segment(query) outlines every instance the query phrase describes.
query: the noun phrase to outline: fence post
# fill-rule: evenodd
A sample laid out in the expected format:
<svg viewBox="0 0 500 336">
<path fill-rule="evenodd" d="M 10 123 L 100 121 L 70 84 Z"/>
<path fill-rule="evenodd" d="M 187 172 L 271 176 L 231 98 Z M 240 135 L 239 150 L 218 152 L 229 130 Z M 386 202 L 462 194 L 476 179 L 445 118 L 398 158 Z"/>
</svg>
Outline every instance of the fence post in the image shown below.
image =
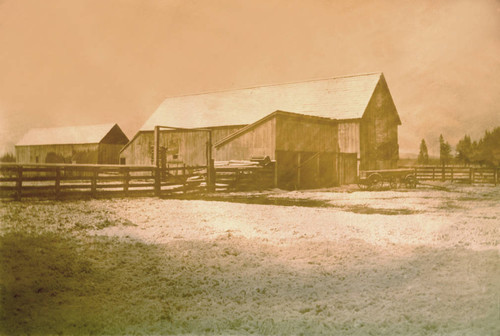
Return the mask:
<svg viewBox="0 0 500 336">
<path fill-rule="evenodd" d="M 498 182 L 498 173 L 500 169 L 500 168 L 494 168 L 494 185 L 496 186 Z"/>
<path fill-rule="evenodd" d="M 126 196 L 128 195 L 129 183 L 130 176 L 129 172 L 129 168 L 128 167 L 124 167 L 123 169 L 124 173 L 124 185 L 123 189 Z"/>
<path fill-rule="evenodd" d="M 154 143 L 153 158 L 154 164 L 156 167 L 160 167 L 159 149 L 160 137 L 160 128 L 159 126 L 155 126 L 154 129 Z"/>
<path fill-rule="evenodd" d="M 92 170 L 91 190 L 91 195 L 92 197 L 96 197 L 97 189 L 97 181 L 98 171 L 99 167 L 95 166 Z"/>
<path fill-rule="evenodd" d="M 60 167 L 56 167 L 56 171 L 55 186 L 55 195 L 56 199 L 59 199 L 60 193 L 60 184 L 61 174 Z"/>
<path fill-rule="evenodd" d="M 434 182 L 435 178 L 435 167 L 432 167 L 432 179 Z"/>
<path fill-rule="evenodd" d="M 475 170 L 472 166 L 470 169 L 471 169 L 471 184 L 475 183 L 474 182 L 475 176 Z"/>
<path fill-rule="evenodd" d="M 183 176 L 183 193 L 186 194 L 187 192 L 187 183 L 186 168 L 186 164 L 183 164 L 183 170 L 182 168 Z"/>
<path fill-rule="evenodd" d="M 453 184 L 454 178 L 453 169 L 453 165 L 451 168 L 451 181 Z"/>
<path fill-rule="evenodd" d="M 161 170 L 159 167 L 155 167 L 157 168 L 154 168 L 154 172 L 155 184 L 154 188 L 155 192 L 155 196 L 159 197 L 161 193 Z"/>
<path fill-rule="evenodd" d="M 214 159 L 212 157 L 212 132 L 208 130 L 208 140 L 206 143 L 206 153 L 207 175 L 207 180 L 206 178 L 207 190 L 209 192 L 214 192 L 216 188 L 215 189 L 216 183 L 216 175 L 214 163 Z"/>
<path fill-rule="evenodd" d="M 22 192 L 22 184 L 23 170 L 22 165 L 19 165 L 17 170 L 17 174 L 16 189 L 16 197 L 15 195 L 16 200 L 20 201 L 21 200 Z"/>
<path fill-rule="evenodd" d="M 471 185 L 473 180 L 472 167 L 469 167 L 469 182 Z"/>
<path fill-rule="evenodd" d="M 443 163 L 442 168 L 442 180 L 444 183 L 445 179 L 445 166 Z"/>
<path fill-rule="evenodd" d="M 301 162 L 301 154 L 302 153 L 298 152 L 297 157 L 297 176 L 296 185 L 296 189 L 300 189 L 301 173 L 301 166 L 300 168 Z"/>
<path fill-rule="evenodd" d="M 273 174 L 273 186 L 274 188 L 278 188 L 278 162 L 275 158 L 274 164 L 272 164 Z M 333 170 L 336 171 L 337 171 L 337 169 Z M 334 164 L 335 166 L 335 161 Z"/>
</svg>

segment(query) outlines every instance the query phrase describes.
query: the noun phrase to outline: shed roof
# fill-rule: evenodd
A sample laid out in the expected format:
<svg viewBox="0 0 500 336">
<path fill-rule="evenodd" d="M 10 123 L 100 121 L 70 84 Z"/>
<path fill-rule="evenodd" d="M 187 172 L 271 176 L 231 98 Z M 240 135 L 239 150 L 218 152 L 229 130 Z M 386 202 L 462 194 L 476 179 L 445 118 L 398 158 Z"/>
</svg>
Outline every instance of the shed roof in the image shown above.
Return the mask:
<svg viewBox="0 0 500 336">
<path fill-rule="evenodd" d="M 257 87 L 167 98 L 163 102 L 141 128 L 141 130 L 151 130 L 156 125 L 164 125 L 189 128 L 234 124 L 249 124 L 277 110 L 283 110 L 308 115 L 339 119 L 358 119 L 362 117 L 378 83 L 383 76 L 382 72 L 349 76 L 301 82 Z"/>
<path fill-rule="evenodd" d="M 119 128 L 118 124 L 100 124 L 98 125 L 74 126 L 51 128 L 34 128 L 29 130 L 15 146 L 43 145 L 68 144 L 93 144 L 100 143 L 105 137 L 115 126 Z"/>
</svg>

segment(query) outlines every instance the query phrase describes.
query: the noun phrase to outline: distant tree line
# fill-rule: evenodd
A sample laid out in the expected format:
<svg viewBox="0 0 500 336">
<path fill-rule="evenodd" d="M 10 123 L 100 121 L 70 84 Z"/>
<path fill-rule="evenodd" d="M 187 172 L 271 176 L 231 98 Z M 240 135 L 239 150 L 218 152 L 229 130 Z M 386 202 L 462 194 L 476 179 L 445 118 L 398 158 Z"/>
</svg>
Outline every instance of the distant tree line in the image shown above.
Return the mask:
<svg viewBox="0 0 500 336">
<path fill-rule="evenodd" d="M 15 162 L 16 160 L 14 154 L 10 153 L 6 153 L 1 156 L 0 157 L 0 162 Z"/>
<path fill-rule="evenodd" d="M 460 139 L 455 148 L 455 155 L 453 155 L 451 146 L 444 138 L 441 134 L 439 138 L 440 150 L 439 162 L 443 165 L 452 164 L 456 164 L 488 166 L 500 166 L 500 127 L 496 127 L 491 131 L 485 131 L 484 135 L 477 141 L 473 141 L 469 135 L 465 135 L 462 139 Z M 429 164 L 430 162 L 427 146 L 425 140 L 421 139 L 419 154 L 417 160 L 418 164 Z"/>
</svg>

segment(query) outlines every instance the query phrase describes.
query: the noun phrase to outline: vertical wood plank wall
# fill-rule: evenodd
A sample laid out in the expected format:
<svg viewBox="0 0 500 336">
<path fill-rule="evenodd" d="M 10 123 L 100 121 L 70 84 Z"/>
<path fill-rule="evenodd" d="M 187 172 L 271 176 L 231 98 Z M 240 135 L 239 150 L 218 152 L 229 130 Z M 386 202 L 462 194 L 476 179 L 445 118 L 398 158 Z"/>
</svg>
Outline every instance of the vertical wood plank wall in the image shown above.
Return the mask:
<svg viewBox="0 0 500 336">
<path fill-rule="evenodd" d="M 360 152 L 361 156 L 360 169 L 364 170 L 397 168 L 397 162 L 399 157 L 398 134 L 398 124 L 397 113 L 389 91 L 385 81 L 380 81 L 377 86 L 364 114 L 360 127 Z"/>
<path fill-rule="evenodd" d="M 45 145 L 23 146 L 16 146 L 16 161 L 19 163 L 74 163 L 85 163 L 94 164 L 98 163 L 99 153 L 98 155 L 99 148 L 99 144 L 66 144 L 62 145 Z M 47 162 L 47 155 L 54 157 L 55 155 L 64 161 L 52 162 Z"/>
<path fill-rule="evenodd" d="M 215 160 L 217 161 L 240 160 L 248 160 L 252 157 L 261 156 L 268 156 L 273 160 L 275 159 L 276 141 L 276 118 L 272 118 L 260 124 L 256 125 L 256 126 L 232 140 L 216 148 L 214 152 Z"/>
<path fill-rule="evenodd" d="M 167 148 L 167 160 L 170 162 L 181 162 L 187 165 L 206 165 L 206 143 L 208 140 L 208 133 L 203 131 L 189 130 L 178 130 L 172 131 L 163 129 L 160 133 L 160 146 Z M 153 135 L 153 131 L 140 131 L 128 145 L 123 148 L 120 154 L 120 158 L 124 158 L 127 165 L 152 165 L 152 153 L 151 149 L 154 145 Z M 212 144 L 233 133 L 244 126 L 242 125 L 228 126 L 212 128 Z"/>
<path fill-rule="evenodd" d="M 98 163 L 101 164 L 119 164 L 119 159 L 120 151 L 123 147 L 123 145 L 111 144 L 101 144 L 103 143 L 99 144 Z"/>
<path fill-rule="evenodd" d="M 279 187 L 290 189 L 297 188 L 312 188 L 333 185 L 337 180 L 336 157 L 338 150 L 338 132 L 337 123 L 317 118 L 308 118 L 285 115 L 277 115 L 276 140 L 277 180 Z"/>
<path fill-rule="evenodd" d="M 359 137 L 360 129 L 360 121 L 339 121 L 338 126 L 338 134 L 339 152 L 346 153 L 357 153 L 357 157 L 359 158 L 360 152 L 360 141 Z"/>
<path fill-rule="evenodd" d="M 278 115 L 276 127 L 276 150 L 289 151 L 329 152 L 338 152 L 337 129 L 337 124 L 334 122 L 312 118 L 306 118 L 283 115 Z"/>
</svg>

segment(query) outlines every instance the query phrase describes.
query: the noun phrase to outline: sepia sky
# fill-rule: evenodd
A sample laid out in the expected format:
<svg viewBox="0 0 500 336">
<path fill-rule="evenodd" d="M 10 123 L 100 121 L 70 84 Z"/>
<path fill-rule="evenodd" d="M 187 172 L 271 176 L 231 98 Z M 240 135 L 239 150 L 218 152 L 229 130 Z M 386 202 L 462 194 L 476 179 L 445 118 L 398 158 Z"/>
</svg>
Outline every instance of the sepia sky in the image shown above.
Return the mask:
<svg viewBox="0 0 500 336">
<path fill-rule="evenodd" d="M 436 152 L 440 132 L 453 146 L 466 132 L 476 139 L 487 129 L 500 125 L 500 0 L 383 0 L 377 1 L 343 0 L 330 1 L 256 0 L 206 0 L 202 1 L 176 0 L 0 0 L 0 152 L 13 151 L 13 146 L 29 128 L 117 122 L 131 138 L 166 97 L 187 94 L 379 71 L 384 72 L 403 124 L 399 129 L 400 153 L 418 153 L 420 139 L 425 138 L 432 154 Z"/>
</svg>

